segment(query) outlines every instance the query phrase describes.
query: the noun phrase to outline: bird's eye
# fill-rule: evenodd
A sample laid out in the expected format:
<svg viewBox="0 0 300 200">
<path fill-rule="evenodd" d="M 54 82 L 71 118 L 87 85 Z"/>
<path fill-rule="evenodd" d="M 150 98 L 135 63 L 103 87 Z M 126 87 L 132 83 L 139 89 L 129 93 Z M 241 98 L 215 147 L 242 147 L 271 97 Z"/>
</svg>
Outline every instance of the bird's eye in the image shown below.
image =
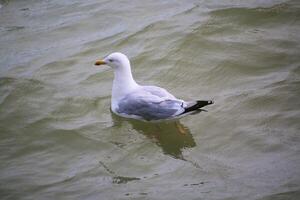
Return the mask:
<svg viewBox="0 0 300 200">
<path fill-rule="evenodd" d="M 113 62 L 114 60 L 113 59 L 109 59 L 109 62 Z"/>
</svg>

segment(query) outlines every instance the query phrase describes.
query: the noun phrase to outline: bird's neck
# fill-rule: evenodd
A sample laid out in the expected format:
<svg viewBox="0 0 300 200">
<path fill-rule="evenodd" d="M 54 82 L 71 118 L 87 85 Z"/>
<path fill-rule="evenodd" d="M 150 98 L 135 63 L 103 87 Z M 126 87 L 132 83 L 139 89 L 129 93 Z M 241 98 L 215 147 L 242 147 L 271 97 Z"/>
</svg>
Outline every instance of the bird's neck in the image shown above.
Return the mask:
<svg viewBox="0 0 300 200">
<path fill-rule="evenodd" d="M 137 89 L 138 85 L 133 78 L 131 71 L 130 65 L 129 61 L 128 63 L 126 63 L 122 66 L 117 69 L 114 70 L 114 78 L 112 92 L 112 108 L 116 106 L 117 105 L 113 105 L 113 102 L 117 102 L 118 101 L 133 90 Z"/>
</svg>

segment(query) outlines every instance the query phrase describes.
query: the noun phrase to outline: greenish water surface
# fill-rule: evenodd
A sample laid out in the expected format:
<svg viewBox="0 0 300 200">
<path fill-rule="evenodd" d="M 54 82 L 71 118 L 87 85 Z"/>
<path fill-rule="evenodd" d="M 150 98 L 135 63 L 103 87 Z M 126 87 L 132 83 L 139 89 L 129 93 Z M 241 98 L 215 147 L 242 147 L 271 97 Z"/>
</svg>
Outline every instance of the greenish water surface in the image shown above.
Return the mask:
<svg viewBox="0 0 300 200">
<path fill-rule="evenodd" d="M 300 2 L 279 0 L 250 1 L 139 1 L 53 0 L 49 1 L 27 0 L 1 0 L 0 6 L 0 199 L 160 199 L 164 200 L 201 199 L 254 199 L 261 200 L 300 199 L 300 20 Z M 215 104 L 206 108 L 209 111 L 186 117 L 177 122 L 148 123 L 125 119 L 113 115 L 110 110 L 110 99 L 113 74 L 109 67 L 93 67 L 94 60 L 116 51 L 124 52 L 130 58 L 135 79 L 141 84 L 158 85 L 167 89 L 176 96 L 187 100 L 198 99 L 213 99 Z"/>
</svg>

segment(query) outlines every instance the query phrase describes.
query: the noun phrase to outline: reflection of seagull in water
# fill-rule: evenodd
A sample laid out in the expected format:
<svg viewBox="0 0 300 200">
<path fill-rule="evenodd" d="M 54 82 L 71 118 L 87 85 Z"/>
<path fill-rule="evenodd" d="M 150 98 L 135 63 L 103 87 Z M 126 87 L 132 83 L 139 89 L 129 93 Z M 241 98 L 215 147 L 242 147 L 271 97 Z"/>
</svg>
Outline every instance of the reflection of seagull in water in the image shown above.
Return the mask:
<svg viewBox="0 0 300 200">
<path fill-rule="evenodd" d="M 145 121 L 154 121 L 174 119 L 182 117 L 202 110 L 199 108 L 201 108 L 207 105 L 213 104 L 213 101 L 203 101 L 205 100 L 187 102 L 177 98 L 164 89 L 156 86 L 142 86 L 137 84 L 133 78 L 131 71 L 130 63 L 127 57 L 121 53 L 113 53 L 100 60 L 96 61 L 95 65 L 101 65 L 105 64 L 108 65 L 114 69 L 114 78 L 112 91 L 111 108 L 114 113 L 120 116 L 124 117 L 137 119 Z"/>
<path fill-rule="evenodd" d="M 123 123 L 127 123 L 127 122 L 131 125 L 133 129 L 149 138 L 156 144 L 161 147 L 164 154 L 172 156 L 172 157 L 190 162 L 183 157 L 182 153 L 183 149 L 196 147 L 196 144 L 191 133 L 190 133 L 189 129 L 179 122 L 160 122 L 155 124 L 155 126 L 151 123 L 135 120 L 127 119 L 129 120 L 120 120 L 119 116 L 113 114 L 112 117 L 115 125 L 119 126 Z M 182 134 L 182 130 L 184 130 L 184 134 Z"/>
</svg>

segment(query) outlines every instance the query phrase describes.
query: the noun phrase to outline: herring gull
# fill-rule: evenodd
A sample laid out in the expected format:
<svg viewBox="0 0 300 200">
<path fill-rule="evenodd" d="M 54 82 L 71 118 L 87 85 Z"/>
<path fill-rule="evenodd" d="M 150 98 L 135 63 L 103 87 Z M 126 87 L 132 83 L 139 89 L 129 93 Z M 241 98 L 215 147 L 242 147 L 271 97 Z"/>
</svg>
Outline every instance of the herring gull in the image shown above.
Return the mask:
<svg viewBox="0 0 300 200">
<path fill-rule="evenodd" d="M 111 106 L 111 110 L 116 114 L 123 117 L 137 119 L 145 121 L 156 121 L 176 119 L 193 113 L 201 111 L 201 108 L 214 103 L 210 100 L 185 101 L 177 98 L 164 89 L 156 86 L 145 86 L 137 84 L 132 75 L 131 70 L 130 62 L 126 55 L 116 52 L 108 55 L 102 60 L 97 60 L 94 65 L 107 65 L 114 69 L 114 77 L 112 91 Z"/>
</svg>

